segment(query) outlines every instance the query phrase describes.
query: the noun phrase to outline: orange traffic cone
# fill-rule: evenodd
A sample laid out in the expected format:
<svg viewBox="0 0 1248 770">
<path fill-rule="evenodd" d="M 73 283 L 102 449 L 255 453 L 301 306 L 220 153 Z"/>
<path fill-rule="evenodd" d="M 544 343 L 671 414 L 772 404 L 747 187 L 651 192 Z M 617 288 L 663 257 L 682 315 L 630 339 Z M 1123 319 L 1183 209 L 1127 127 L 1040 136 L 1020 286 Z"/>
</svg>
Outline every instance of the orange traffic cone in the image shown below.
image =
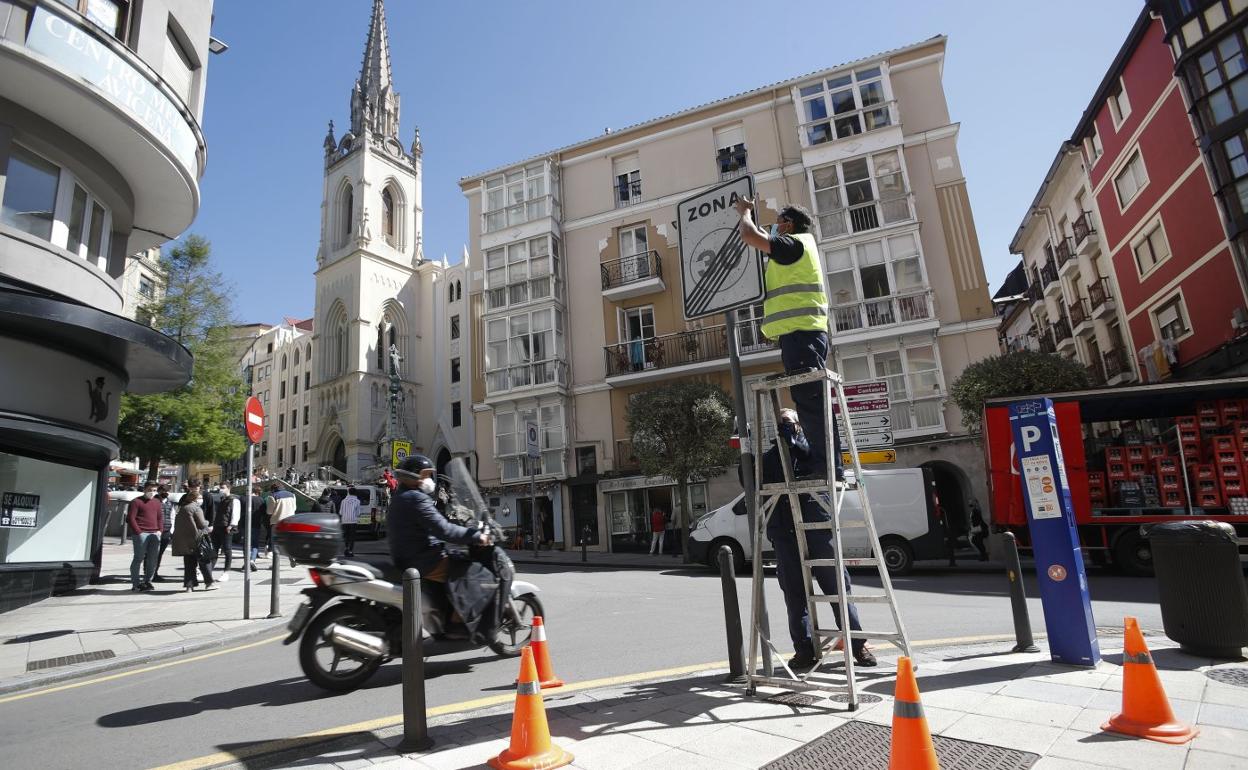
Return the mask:
<svg viewBox="0 0 1248 770">
<path fill-rule="evenodd" d="M 572 755 L 551 742 L 532 650 L 526 646 L 522 651 L 521 664 L 509 747 L 495 757 L 488 760 L 488 765 L 499 770 L 548 770 L 570 764 L 574 759 Z"/>
<path fill-rule="evenodd" d="M 889 765 L 889 770 L 940 770 L 926 719 L 924 715 L 910 657 L 900 657 L 898 663 Z"/>
<path fill-rule="evenodd" d="M 1169 704 L 1149 651 L 1145 643 L 1136 618 L 1125 617 L 1125 643 L 1123 657 L 1123 709 L 1102 726 L 1102 730 L 1173 744 L 1182 744 L 1191 740 L 1199 733 L 1198 729 L 1177 721 Z"/>
<path fill-rule="evenodd" d="M 530 642 L 536 663 L 538 678 L 542 689 L 556 688 L 564 685 L 564 681 L 558 678 L 554 672 L 549 653 L 543 618 L 539 616 L 534 616 Z"/>
</svg>

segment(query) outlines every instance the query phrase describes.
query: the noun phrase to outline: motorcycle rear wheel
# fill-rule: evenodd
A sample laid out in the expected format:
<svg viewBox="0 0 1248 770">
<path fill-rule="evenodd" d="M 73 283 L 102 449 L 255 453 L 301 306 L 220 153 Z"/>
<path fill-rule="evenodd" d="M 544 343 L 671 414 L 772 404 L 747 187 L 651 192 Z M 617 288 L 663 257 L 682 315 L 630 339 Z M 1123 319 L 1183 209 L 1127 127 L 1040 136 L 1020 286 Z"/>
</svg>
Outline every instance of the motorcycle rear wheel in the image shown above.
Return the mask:
<svg viewBox="0 0 1248 770">
<path fill-rule="evenodd" d="M 504 657 L 518 657 L 530 640 L 533 617 L 538 615 L 545 616 L 542 604 L 535 594 L 527 593 L 513 599 L 511 603 L 515 607 L 518 617 L 514 618 L 505 618 L 502 625 L 489 645 L 490 649 L 498 655 Z"/>
<path fill-rule="evenodd" d="M 311 682 L 327 690 L 342 692 L 355 690 L 374 674 L 384 661 L 383 658 L 368 659 L 335 649 L 324 633 L 331 625 L 336 624 L 386 637 L 386 625 L 379 613 L 367 605 L 353 601 L 333 606 L 313 619 L 300 640 L 299 659 L 302 670 Z"/>
</svg>

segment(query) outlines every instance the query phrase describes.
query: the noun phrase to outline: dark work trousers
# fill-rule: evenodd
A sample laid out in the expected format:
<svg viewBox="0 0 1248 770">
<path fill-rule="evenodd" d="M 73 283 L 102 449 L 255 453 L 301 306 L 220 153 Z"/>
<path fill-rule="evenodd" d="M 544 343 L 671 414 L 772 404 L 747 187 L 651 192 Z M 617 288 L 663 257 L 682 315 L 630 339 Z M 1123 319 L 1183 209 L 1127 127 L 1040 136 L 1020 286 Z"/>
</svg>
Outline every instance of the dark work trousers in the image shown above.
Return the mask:
<svg viewBox="0 0 1248 770">
<path fill-rule="evenodd" d="M 789 630 L 796 655 L 813 657 L 814 653 L 796 534 L 786 529 L 768 533 L 775 549 L 777 564 L 777 577 L 785 599 Z M 811 530 L 807 532 L 808 559 L 832 559 L 835 553 L 830 530 Z M 815 567 L 811 573 L 821 593 L 834 595 L 838 593 L 835 573 L 832 567 Z M 848 611 L 851 630 L 862 630 L 855 605 L 851 603 Z M 839 604 L 829 604 L 837 629 L 841 627 Z M 865 640 L 854 639 L 851 647 L 856 653 L 865 644 Z M 850 580 L 847 570 L 844 574 L 846 591 L 850 593 Z"/>
<path fill-rule="evenodd" d="M 799 421 L 810 445 L 810 461 L 804 470 L 817 475 L 825 475 L 827 466 L 827 448 L 824 412 L 824 382 L 812 382 L 790 387 L 790 394 L 798 414 Z M 783 365 L 787 371 L 797 371 L 810 368 L 825 369 L 828 351 L 828 338 L 826 332 L 808 331 L 795 331 L 781 336 L 779 340 Z M 834 458 L 838 478 L 841 474 L 842 461 L 838 450 Z M 832 421 L 833 439 L 836 442 L 836 425 Z"/>
<path fill-rule="evenodd" d="M 344 542 L 345 555 L 353 555 L 356 534 L 358 523 L 343 523 L 342 526 Z"/>
<path fill-rule="evenodd" d="M 214 550 L 213 567 L 215 568 L 218 557 L 223 549 L 224 551 L 224 569 L 227 573 L 231 569 L 232 555 L 232 536 L 228 526 L 218 526 L 213 528 L 212 534 Z"/>
<path fill-rule="evenodd" d="M 184 587 L 194 587 L 198 585 L 196 570 L 198 568 L 204 577 L 205 585 L 213 585 L 213 579 L 210 564 L 206 562 L 200 562 L 197 555 L 187 555 L 183 556 L 184 572 Z"/>
<path fill-rule="evenodd" d="M 166 531 L 161 533 L 160 545 L 158 553 L 156 569 L 157 576 L 159 576 L 159 570 L 163 555 L 171 543 L 172 537 L 171 533 Z"/>
</svg>

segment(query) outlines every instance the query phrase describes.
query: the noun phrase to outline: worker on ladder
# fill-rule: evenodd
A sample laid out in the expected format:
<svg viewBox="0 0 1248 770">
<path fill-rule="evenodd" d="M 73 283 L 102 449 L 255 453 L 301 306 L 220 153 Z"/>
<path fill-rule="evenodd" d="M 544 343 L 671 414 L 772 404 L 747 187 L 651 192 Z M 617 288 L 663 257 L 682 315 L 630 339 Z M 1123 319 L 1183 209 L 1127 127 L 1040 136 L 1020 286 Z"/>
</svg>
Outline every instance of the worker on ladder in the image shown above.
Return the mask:
<svg viewBox="0 0 1248 770">
<path fill-rule="evenodd" d="M 812 636 L 799 549 L 788 497 L 783 495 L 778 500 L 767 523 L 766 533 L 775 550 L 777 565 L 776 572 L 785 600 L 790 636 L 794 646 L 794 657 L 787 663 L 794 672 L 810 670 L 817 664 Z M 781 411 L 779 440 L 786 441 L 796 476 L 812 454 L 797 413 L 789 408 Z M 831 529 L 807 530 L 807 550 L 809 559 L 831 559 L 835 554 Z M 774 443 L 760 458 L 763 484 L 784 482 L 783 460 L 778 446 Z M 802 521 L 810 522 L 831 520 L 827 511 L 808 494 L 801 494 Z M 812 567 L 812 576 L 824 594 L 837 594 L 836 576 L 833 567 Z M 852 641 L 852 651 L 857 665 L 870 668 L 878 663 L 865 638 Z M 863 630 L 855 607 L 851 602 L 848 611 L 851 630 Z M 830 608 L 839 630 L 841 622 L 838 604 L 832 603 Z M 844 577 L 846 592 L 850 591 L 850 575 L 845 570 Z"/>
<path fill-rule="evenodd" d="M 825 368 L 828 351 L 828 301 L 823 286 L 822 269 L 815 238 L 810 232 L 812 221 L 810 214 L 801 206 L 791 205 L 782 208 L 769 234 L 758 227 L 754 220 L 756 201 L 739 198 L 734 204 L 740 216 L 740 236 L 746 244 L 768 255 L 765 277 L 765 295 L 761 331 L 764 336 L 779 343 L 782 363 L 787 373 L 793 374 L 808 370 Z M 811 455 L 801 475 L 822 478 L 827 476 L 827 440 L 825 429 L 823 381 L 791 386 L 790 395 L 807 433 Z M 842 480 L 842 465 L 839 451 L 834 451 L 836 480 Z M 837 447 L 835 422 L 833 424 L 833 445 Z"/>
</svg>

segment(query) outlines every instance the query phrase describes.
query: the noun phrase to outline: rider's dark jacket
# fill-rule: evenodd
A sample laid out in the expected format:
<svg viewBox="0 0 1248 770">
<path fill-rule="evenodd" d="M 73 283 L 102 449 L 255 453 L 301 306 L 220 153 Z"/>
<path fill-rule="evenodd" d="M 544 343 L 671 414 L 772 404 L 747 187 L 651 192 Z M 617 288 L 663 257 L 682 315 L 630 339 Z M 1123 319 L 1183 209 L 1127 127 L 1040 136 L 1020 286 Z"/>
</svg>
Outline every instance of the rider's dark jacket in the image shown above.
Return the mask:
<svg viewBox="0 0 1248 770">
<path fill-rule="evenodd" d="M 446 556 L 446 542 L 470 545 L 476 536 L 476 531 L 455 524 L 439 513 L 431 497 L 416 489 L 401 487 L 392 497 L 387 514 L 388 541 L 391 557 L 398 569 L 403 570 L 413 567 L 426 575 Z"/>
</svg>

